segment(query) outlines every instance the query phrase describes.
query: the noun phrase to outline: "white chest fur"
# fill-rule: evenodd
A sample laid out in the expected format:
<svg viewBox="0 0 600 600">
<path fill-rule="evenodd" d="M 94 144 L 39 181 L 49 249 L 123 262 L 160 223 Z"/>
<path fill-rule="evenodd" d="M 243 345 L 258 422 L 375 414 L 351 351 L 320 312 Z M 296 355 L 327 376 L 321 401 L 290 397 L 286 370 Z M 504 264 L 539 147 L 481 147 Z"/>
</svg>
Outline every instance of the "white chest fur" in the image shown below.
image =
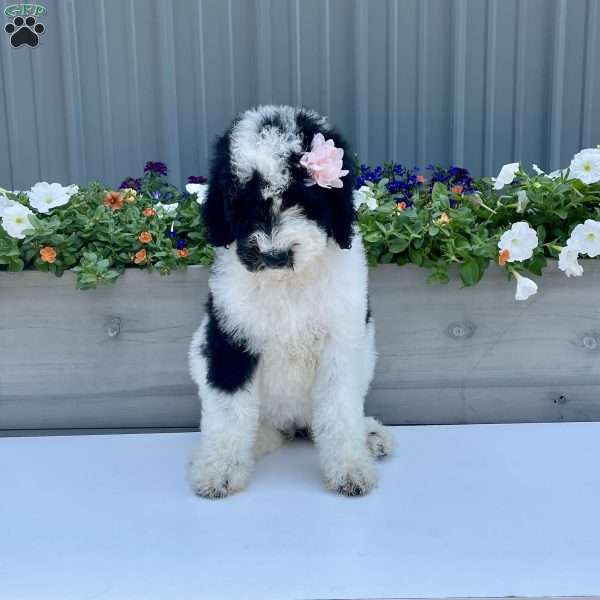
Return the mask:
<svg viewBox="0 0 600 600">
<path fill-rule="evenodd" d="M 333 245 L 326 250 L 318 263 L 301 271 L 276 270 L 253 273 L 246 270 L 236 258 L 234 248 L 221 251 L 217 257 L 210 283 L 215 306 L 221 323 L 230 334 L 244 341 L 252 351 L 260 356 L 256 379 L 262 415 L 279 428 L 308 425 L 311 419 L 311 392 L 323 346 L 332 335 L 344 335 L 346 328 L 354 329 L 358 325 L 363 331 L 366 306 L 367 272 L 360 238 L 356 238 L 354 247 L 348 251 L 341 251 Z"/>
</svg>

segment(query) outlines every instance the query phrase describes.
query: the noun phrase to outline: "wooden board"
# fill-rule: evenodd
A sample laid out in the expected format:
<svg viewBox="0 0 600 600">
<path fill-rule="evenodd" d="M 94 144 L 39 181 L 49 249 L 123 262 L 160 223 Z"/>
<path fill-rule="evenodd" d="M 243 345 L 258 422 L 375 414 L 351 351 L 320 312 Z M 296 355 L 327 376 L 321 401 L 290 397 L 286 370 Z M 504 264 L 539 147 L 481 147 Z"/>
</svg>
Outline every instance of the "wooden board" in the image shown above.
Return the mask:
<svg viewBox="0 0 600 600">
<path fill-rule="evenodd" d="M 553 264 L 539 282 L 541 292 L 524 304 L 514 301 L 514 285 L 499 268 L 491 268 L 480 285 L 463 289 L 458 281 L 446 285 L 426 284 L 427 272 L 416 267 L 381 267 L 371 270 L 370 290 L 377 331 L 378 364 L 375 380 L 367 401 L 367 411 L 391 423 L 461 423 L 529 421 L 600 420 L 600 261 L 586 261 L 584 277 L 567 279 Z M 71 273 L 60 279 L 40 273 L 0 273 L 0 429 L 154 427 L 189 427 L 198 424 L 199 404 L 187 370 L 187 345 L 202 316 L 207 289 L 208 269 L 197 267 L 165 277 L 132 269 L 114 286 L 104 286 L 92 291 L 76 291 Z"/>
</svg>

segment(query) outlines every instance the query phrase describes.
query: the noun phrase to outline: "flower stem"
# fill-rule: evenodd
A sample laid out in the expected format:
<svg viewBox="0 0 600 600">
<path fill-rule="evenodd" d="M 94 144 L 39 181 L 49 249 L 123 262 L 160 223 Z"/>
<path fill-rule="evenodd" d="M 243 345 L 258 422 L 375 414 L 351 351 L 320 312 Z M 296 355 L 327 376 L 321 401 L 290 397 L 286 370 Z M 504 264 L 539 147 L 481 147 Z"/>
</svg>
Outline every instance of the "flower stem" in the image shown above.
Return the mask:
<svg viewBox="0 0 600 600">
<path fill-rule="evenodd" d="M 480 201 L 479 205 L 487 210 L 493 214 L 497 214 L 496 210 L 493 209 L 489 207 L 482 201 Z"/>
</svg>

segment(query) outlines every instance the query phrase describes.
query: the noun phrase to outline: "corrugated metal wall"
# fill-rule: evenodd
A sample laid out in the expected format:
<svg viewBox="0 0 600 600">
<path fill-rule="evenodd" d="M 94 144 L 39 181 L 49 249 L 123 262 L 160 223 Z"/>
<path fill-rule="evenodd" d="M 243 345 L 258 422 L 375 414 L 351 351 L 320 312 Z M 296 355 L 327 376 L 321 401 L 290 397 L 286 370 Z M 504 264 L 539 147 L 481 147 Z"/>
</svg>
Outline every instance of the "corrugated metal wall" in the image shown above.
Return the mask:
<svg viewBox="0 0 600 600">
<path fill-rule="evenodd" d="M 493 174 L 504 162 L 520 160 L 553 169 L 565 164 L 579 147 L 600 143 L 600 0 L 161 0 L 47 0 L 46 31 L 38 48 L 11 48 L 8 35 L 0 30 L 0 186 L 22 189 L 41 179 L 81 183 L 96 178 L 115 184 L 127 175 L 139 173 L 145 160 L 163 160 L 170 166 L 173 182 L 181 183 L 187 175 L 205 173 L 211 142 L 238 111 L 257 103 L 304 103 L 325 113 L 344 131 L 365 163 L 393 159 L 412 165 L 433 162 L 462 164 L 477 174 Z"/>
</svg>

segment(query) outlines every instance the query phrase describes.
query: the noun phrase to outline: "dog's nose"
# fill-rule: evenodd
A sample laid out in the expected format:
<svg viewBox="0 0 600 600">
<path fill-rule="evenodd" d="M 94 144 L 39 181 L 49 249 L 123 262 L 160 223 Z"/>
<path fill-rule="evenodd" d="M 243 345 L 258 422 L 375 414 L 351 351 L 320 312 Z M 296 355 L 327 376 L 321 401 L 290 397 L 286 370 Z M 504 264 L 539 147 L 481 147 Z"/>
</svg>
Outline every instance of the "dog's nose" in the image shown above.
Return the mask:
<svg viewBox="0 0 600 600">
<path fill-rule="evenodd" d="M 264 253 L 261 253 L 261 257 L 264 264 L 269 268 L 284 268 L 291 265 L 291 255 L 289 250 L 285 251 L 272 251 Z"/>
</svg>

